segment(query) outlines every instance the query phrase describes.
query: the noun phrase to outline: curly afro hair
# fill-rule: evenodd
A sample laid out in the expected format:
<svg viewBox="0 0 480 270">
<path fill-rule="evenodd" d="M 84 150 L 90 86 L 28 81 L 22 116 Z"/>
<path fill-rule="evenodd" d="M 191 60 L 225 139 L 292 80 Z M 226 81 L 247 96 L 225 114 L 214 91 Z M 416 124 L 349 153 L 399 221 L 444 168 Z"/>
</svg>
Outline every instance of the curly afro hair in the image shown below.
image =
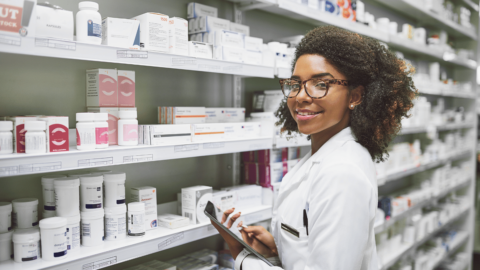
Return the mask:
<svg viewBox="0 0 480 270">
<path fill-rule="evenodd" d="M 296 49 L 295 56 L 292 66 L 292 71 L 299 57 L 308 54 L 321 55 L 339 71 L 345 75 L 349 81 L 350 90 L 362 85 L 365 89 L 361 105 L 356 106 L 350 116 L 350 127 L 357 141 L 368 150 L 373 160 L 378 162 L 383 161 L 388 157 L 387 149 L 390 142 L 400 130 L 402 117 L 409 117 L 408 112 L 413 106 L 413 100 L 418 94 L 411 77 L 415 70 L 376 40 L 332 26 L 322 26 L 310 31 L 302 40 Z M 277 125 L 282 126 L 282 131 L 290 135 L 294 132 L 298 132 L 298 127 L 289 110 L 285 97 L 275 115 L 279 118 Z"/>
</svg>

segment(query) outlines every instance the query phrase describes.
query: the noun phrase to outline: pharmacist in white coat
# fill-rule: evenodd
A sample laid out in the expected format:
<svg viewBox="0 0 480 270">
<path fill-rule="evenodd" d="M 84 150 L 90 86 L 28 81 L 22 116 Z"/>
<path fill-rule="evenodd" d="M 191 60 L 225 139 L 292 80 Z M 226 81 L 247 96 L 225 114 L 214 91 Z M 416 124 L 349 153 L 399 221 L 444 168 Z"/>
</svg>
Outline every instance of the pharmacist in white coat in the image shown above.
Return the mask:
<svg viewBox="0 0 480 270">
<path fill-rule="evenodd" d="M 274 204 L 271 234 L 261 226 L 251 226 L 241 230 L 244 241 L 276 265 L 271 267 L 244 249 L 241 244 L 220 229 L 219 231 L 229 246 L 237 270 L 277 269 L 296 270 L 377 270 L 378 266 L 375 241 L 374 224 L 378 198 L 374 160 L 382 160 L 387 152 L 387 145 L 400 129 L 400 121 L 412 106 L 416 91 L 404 61 L 400 60 L 376 41 L 332 26 L 318 27 L 306 35 L 297 48 L 292 78 L 279 81 L 286 98 L 277 112 L 284 131 L 300 132 L 311 136 L 311 151 L 282 180 L 278 196 Z M 226 225 L 230 227 L 242 214 L 238 213 L 230 217 Z M 234 210 L 225 211 L 221 222 L 225 222 Z"/>
</svg>

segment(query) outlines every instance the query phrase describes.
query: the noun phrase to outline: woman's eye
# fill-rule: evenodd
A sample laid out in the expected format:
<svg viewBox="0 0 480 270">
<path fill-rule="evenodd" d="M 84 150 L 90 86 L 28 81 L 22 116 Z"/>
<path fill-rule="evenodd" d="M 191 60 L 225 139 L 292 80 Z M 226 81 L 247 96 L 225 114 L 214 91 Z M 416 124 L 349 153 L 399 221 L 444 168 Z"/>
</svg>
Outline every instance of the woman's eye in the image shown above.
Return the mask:
<svg viewBox="0 0 480 270">
<path fill-rule="evenodd" d="M 300 89 L 300 84 L 292 84 L 291 87 L 292 91 L 299 91 Z"/>
</svg>

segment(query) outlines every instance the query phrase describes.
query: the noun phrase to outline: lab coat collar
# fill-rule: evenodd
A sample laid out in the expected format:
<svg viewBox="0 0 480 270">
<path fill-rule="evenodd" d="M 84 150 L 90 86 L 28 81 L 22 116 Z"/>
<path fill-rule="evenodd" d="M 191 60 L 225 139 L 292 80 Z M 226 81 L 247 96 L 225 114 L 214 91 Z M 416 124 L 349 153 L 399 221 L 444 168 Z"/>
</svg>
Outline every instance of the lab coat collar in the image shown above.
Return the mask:
<svg viewBox="0 0 480 270">
<path fill-rule="evenodd" d="M 355 141 L 355 138 L 354 138 L 350 127 L 347 127 L 336 134 L 332 137 L 322 146 L 320 148 L 309 160 L 309 161 L 314 162 L 320 162 L 323 158 L 328 157 L 329 154 L 333 151 L 339 147 L 340 147 L 348 141 Z"/>
</svg>

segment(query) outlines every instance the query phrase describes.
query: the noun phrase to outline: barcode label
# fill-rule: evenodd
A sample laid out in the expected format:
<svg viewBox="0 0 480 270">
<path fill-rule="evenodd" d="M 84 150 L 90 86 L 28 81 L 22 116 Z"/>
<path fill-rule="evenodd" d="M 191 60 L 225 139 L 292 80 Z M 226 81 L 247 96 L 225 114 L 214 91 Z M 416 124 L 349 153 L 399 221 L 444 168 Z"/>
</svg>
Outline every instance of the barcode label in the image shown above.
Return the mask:
<svg viewBox="0 0 480 270">
<path fill-rule="evenodd" d="M 191 222 L 192 220 L 193 222 L 193 214 L 188 212 L 185 212 L 185 217 L 189 218 Z"/>
<path fill-rule="evenodd" d="M 85 237 L 90 237 L 90 224 L 82 224 L 82 236 Z"/>
</svg>

